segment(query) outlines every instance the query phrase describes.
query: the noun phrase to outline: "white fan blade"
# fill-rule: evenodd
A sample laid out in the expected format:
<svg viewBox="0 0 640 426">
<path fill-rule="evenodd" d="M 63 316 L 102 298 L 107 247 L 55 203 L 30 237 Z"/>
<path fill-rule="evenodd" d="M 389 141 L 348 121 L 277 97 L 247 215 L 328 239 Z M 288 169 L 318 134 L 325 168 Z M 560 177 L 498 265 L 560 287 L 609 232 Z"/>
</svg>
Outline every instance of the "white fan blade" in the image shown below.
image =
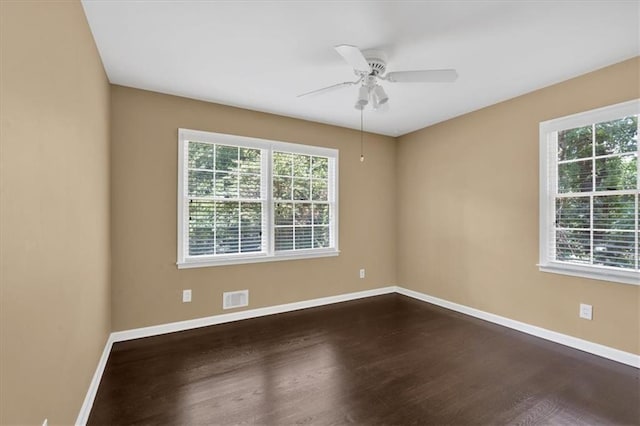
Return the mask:
<svg viewBox="0 0 640 426">
<path fill-rule="evenodd" d="M 360 82 L 362 80 L 357 80 L 359 81 L 351 82 L 344 82 L 336 84 L 326 87 L 318 89 L 298 95 L 297 96 L 298 98 L 310 95 L 318 94 L 323 93 L 330 92 L 339 88 L 347 86 L 354 85 Z"/>
<path fill-rule="evenodd" d="M 335 47 L 336 51 L 340 54 L 349 65 L 353 67 L 356 71 L 370 73 L 370 67 L 366 59 L 358 47 L 350 45 L 339 45 Z"/>
<path fill-rule="evenodd" d="M 391 82 L 414 83 L 432 82 L 437 83 L 452 82 L 457 81 L 458 75 L 455 69 L 444 69 L 440 70 L 428 70 L 406 71 L 390 72 L 383 78 Z"/>
</svg>

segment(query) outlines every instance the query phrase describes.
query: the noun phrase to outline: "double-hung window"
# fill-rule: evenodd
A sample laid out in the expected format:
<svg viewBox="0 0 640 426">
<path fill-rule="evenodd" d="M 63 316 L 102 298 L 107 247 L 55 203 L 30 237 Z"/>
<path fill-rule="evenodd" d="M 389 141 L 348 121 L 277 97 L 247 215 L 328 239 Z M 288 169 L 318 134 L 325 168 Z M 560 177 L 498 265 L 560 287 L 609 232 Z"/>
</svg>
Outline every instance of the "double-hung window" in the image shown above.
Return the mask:
<svg viewBox="0 0 640 426">
<path fill-rule="evenodd" d="M 338 183 L 337 178 L 338 150 L 231 135 L 179 129 L 178 194 L 178 267 L 182 268 L 327 256 L 338 255 Z"/>
<path fill-rule="evenodd" d="M 631 284 L 640 284 L 639 171 L 638 121 L 640 110 L 640 100 L 628 102 L 544 122 L 540 126 L 540 270 Z"/>
</svg>

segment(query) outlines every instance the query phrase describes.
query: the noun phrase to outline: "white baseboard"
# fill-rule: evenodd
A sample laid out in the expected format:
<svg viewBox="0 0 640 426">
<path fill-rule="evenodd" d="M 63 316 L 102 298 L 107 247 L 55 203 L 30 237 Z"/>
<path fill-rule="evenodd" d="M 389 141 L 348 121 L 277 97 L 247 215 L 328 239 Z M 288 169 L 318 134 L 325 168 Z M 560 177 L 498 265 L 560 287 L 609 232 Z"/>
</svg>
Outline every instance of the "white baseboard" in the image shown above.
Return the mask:
<svg viewBox="0 0 640 426">
<path fill-rule="evenodd" d="M 397 287 L 396 292 L 400 294 L 445 308 L 513 329 L 538 337 L 573 348 L 615 361 L 640 369 L 640 355 L 634 354 L 560 333 L 536 326 L 514 320 L 442 299 L 401 287 Z"/>
<path fill-rule="evenodd" d="M 121 331 L 111 333 L 107 341 L 76 422 L 76 426 L 84 426 L 89 416 L 113 343 L 187 330 L 213 325 L 293 311 L 391 293 L 397 293 L 513 329 L 560 344 L 577 349 L 634 367 L 640 368 L 640 355 L 630 353 L 514 320 L 411 290 L 397 286 L 389 286 L 381 288 L 267 307 L 254 309 L 147 327 Z"/>
<path fill-rule="evenodd" d="M 87 423 L 96 395 L 97 391 L 113 345 L 113 334 L 111 333 L 108 338 L 94 374 L 91 381 L 86 395 L 75 423 L 76 426 L 83 426 Z"/>
<path fill-rule="evenodd" d="M 115 332 L 112 333 L 113 342 L 118 342 L 170 333 L 241 320 L 259 317 L 336 303 L 385 294 L 393 293 L 397 290 L 395 286 L 391 286 L 376 289 L 344 294 L 279 305 L 211 316 L 207 317 L 141 328 Z"/>
</svg>

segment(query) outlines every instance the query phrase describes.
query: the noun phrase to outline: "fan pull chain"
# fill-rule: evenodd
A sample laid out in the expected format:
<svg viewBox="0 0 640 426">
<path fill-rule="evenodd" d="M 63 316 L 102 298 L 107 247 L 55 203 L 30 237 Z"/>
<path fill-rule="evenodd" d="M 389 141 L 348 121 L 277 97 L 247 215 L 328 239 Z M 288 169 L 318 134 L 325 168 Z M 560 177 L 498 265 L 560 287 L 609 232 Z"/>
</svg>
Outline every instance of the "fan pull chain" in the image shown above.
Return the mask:
<svg viewBox="0 0 640 426">
<path fill-rule="evenodd" d="M 363 109 L 361 109 L 361 123 L 360 146 L 360 162 L 364 162 L 365 158 L 364 159 L 363 142 Z"/>
</svg>

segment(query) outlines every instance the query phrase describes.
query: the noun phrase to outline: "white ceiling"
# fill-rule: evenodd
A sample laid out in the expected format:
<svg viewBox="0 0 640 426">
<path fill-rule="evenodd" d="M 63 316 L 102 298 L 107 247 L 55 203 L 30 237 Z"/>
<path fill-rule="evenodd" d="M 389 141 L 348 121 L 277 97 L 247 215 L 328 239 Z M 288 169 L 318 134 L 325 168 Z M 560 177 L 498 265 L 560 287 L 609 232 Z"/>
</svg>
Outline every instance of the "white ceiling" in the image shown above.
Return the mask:
<svg viewBox="0 0 640 426">
<path fill-rule="evenodd" d="M 640 51 L 640 1 L 628 1 L 269 1 L 82 1 L 109 79 L 112 83 L 358 129 L 361 115 L 353 106 L 357 95 L 357 86 L 352 86 L 327 94 L 298 98 L 298 94 L 332 84 L 355 79 L 353 72 L 332 47 L 339 44 L 352 44 L 364 49 L 383 49 L 388 56 L 388 71 L 430 68 L 457 68 L 459 80 L 452 84 L 406 84 L 382 82 L 390 98 L 388 111 L 365 110 L 365 130 L 395 137 L 427 126 L 638 55 Z"/>
</svg>

